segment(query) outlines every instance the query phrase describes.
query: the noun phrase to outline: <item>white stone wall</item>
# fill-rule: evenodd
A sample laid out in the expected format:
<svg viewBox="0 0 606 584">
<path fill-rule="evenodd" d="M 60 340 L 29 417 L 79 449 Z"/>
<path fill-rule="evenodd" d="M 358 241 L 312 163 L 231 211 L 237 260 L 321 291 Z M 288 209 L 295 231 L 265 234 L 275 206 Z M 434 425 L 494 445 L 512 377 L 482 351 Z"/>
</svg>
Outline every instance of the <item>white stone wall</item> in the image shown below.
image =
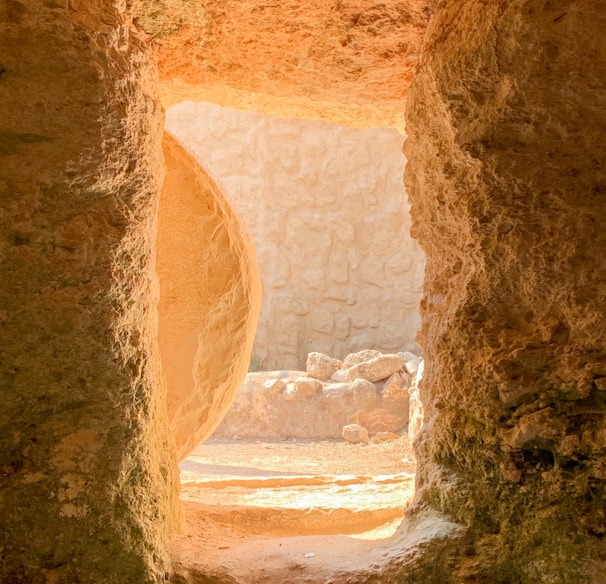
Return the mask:
<svg viewBox="0 0 606 584">
<path fill-rule="evenodd" d="M 403 137 L 396 129 L 354 129 L 321 122 L 263 116 L 253 112 L 241 112 L 206 103 L 182 103 L 167 110 L 167 128 L 193 153 L 239 210 L 252 233 L 264 286 L 263 307 L 255 343 L 253 367 L 265 369 L 294 369 L 304 365 L 308 351 L 321 351 L 339 358 L 366 347 L 388 352 L 417 349 L 414 338 L 420 324 L 418 304 L 421 296 L 424 262 L 422 251 L 410 236 L 409 208 L 402 178 L 405 160 L 401 152 Z"/>
</svg>

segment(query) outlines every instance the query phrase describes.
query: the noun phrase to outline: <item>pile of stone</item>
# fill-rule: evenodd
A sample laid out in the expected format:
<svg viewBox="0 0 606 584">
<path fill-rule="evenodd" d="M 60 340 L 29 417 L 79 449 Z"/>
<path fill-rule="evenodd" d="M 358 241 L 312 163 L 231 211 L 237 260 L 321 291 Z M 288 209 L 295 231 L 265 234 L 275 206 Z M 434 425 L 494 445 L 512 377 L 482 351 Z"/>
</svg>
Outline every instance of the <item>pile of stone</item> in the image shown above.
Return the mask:
<svg viewBox="0 0 606 584">
<path fill-rule="evenodd" d="M 373 350 L 365 350 L 349 355 L 342 361 L 321 353 L 313 352 L 308 355 L 306 371 L 280 371 L 249 373 L 232 407 L 215 434 L 230 437 L 286 438 L 304 439 L 329 439 L 342 438 L 353 443 L 379 442 L 396 438 L 409 425 L 410 397 L 416 389 L 415 381 L 422 360 L 412 353 L 383 354 Z"/>
</svg>

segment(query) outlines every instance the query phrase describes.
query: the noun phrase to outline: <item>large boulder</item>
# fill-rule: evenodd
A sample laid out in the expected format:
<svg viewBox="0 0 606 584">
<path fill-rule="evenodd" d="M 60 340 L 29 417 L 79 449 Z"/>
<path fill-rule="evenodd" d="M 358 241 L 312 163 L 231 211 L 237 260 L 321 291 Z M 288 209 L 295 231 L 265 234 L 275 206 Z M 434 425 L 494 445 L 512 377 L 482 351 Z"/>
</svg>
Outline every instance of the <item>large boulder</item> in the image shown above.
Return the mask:
<svg viewBox="0 0 606 584">
<path fill-rule="evenodd" d="M 403 369 L 404 363 L 402 357 L 396 354 L 388 354 L 379 356 L 353 366 L 347 369 L 346 378 L 347 381 L 353 381 L 357 378 L 365 379 L 371 382 L 377 382 L 388 378 L 394 373 Z"/>
</svg>

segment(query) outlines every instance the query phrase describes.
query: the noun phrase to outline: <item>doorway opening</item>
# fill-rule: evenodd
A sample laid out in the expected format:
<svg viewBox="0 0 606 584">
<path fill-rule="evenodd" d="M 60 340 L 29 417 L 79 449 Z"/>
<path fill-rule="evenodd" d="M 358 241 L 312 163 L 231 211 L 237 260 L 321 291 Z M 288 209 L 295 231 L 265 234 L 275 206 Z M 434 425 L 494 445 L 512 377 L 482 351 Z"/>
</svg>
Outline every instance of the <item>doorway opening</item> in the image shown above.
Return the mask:
<svg viewBox="0 0 606 584">
<path fill-rule="evenodd" d="M 419 324 L 418 312 L 424 265 L 422 253 L 409 234 L 410 222 L 402 179 L 404 160 L 401 151 L 403 136 L 393 128 L 358 129 L 232 110 L 208 103 L 184 103 L 167 111 L 167 127 L 209 173 L 251 230 L 264 286 L 263 306 L 248 377 L 217 431 L 181 463 L 182 500 L 198 538 L 220 530 L 221 545 L 212 561 L 222 566 L 232 555 L 237 541 L 238 556 L 246 557 L 241 547 L 264 537 L 279 547 L 298 538 L 330 537 L 320 545 L 340 555 L 355 541 L 364 542 L 386 541 L 396 532 L 413 491 L 415 465 L 408 431 L 411 401 L 420 405 L 416 383 L 420 357 L 414 338 Z M 315 559 L 317 551 L 306 551 L 303 560 Z M 365 370 L 388 367 L 382 372 Z"/>
</svg>

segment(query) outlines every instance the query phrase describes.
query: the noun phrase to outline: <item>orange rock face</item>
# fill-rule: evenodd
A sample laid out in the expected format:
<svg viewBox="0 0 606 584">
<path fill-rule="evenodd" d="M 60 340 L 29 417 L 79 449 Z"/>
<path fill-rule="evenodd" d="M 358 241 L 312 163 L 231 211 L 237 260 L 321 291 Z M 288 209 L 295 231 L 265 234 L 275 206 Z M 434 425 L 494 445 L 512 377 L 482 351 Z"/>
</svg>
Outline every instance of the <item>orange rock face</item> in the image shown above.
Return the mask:
<svg viewBox="0 0 606 584">
<path fill-rule="evenodd" d="M 157 47 L 165 102 L 174 103 L 173 92 L 179 102 L 189 97 L 228 105 L 238 101 L 243 105 L 245 97 L 224 87 L 256 93 L 254 108 L 265 113 L 278 113 L 275 108 L 310 117 L 323 117 L 341 124 L 347 116 L 356 126 L 363 122 L 363 116 L 375 117 L 374 125 L 392 125 L 401 119 L 407 91 L 415 69 L 423 34 L 430 11 L 428 0 L 411 0 L 380 2 L 373 0 L 322 0 L 270 2 L 255 0 L 197 1 L 195 9 L 183 0 L 163 0 L 164 10 L 153 10 L 140 0 L 134 2 L 137 23 L 151 34 Z M 281 102 L 279 98 L 296 96 L 298 104 Z M 347 115 L 348 105 L 368 106 L 364 112 L 353 107 Z M 259 100 L 259 93 L 269 97 Z"/>
<path fill-rule="evenodd" d="M 164 391 L 160 379 L 151 259 L 156 205 L 161 184 L 163 164 L 160 144 L 162 120 L 155 83 L 155 73 L 147 50 L 113 2 L 53 1 L 0 1 L 0 113 L 0 396 L 0 582 L 63 582 L 150 583 L 164 578 L 167 536 L 176 527 L 178 474 L 166 420 Z"/>
<path fill-rule="evenodd" d="M 244 226 L 226 202 L 216 185 L 174 138 L 165 134 L 164 145 L 167 173 L 160 199 L 156 245 L 156 258 L 160 289 L 158 309 L 160 350 L 167 389 L 167 410 L 177 445 L 178 458 L 183 458 L 216 428 L 230 405 L 246 374 L 250 358 L 261 301 L 261 287 L 252 242 Z"/>
<path fill-rule="evenodd" d="M 606 21 L 601 1 L 578 0 L 561 5 L 557 3 L 446 2 L 429 27 L 420 68 L 409 96 L 406 182 L 412 203 L 413 232 L 428 253 L 420 339 L 426 360 L 421 390 L 428 422 L 418 442 L 418 500 L 439 507 L 473 528 L 479 549 L 492 549 L 474 558 L 473 578 L 517 582 L 604 582 L 604 501 L 606 497 L 606 450 L 588 437 L 605 430 L 604 364 L 606 360 L 605 317 L 606 182 L 604 178 L 606 127 L 601 113 L 606 106 L 606 45 L 602 31 Z"/>
</svg>

